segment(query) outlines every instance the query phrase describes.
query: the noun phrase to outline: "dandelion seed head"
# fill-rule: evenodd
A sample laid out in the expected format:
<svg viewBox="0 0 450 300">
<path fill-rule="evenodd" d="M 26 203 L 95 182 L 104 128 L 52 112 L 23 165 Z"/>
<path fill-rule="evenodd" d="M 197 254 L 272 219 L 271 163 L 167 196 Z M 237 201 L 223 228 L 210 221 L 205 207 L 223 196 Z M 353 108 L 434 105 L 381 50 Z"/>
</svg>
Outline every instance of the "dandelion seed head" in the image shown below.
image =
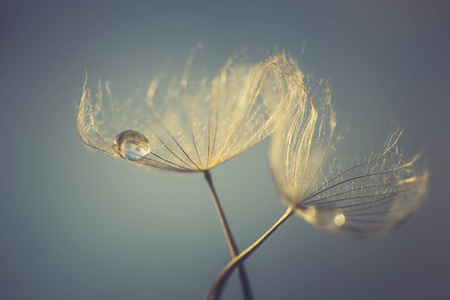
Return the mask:
<svg viewBox="0 0 450 300">
<path fill-rule="evenodd" d="M 292 74 L 301 74 L 299 67 L 290 61 L 290 78 L 301 91 L 297 93 L 304 95 L 294 112 L 286 117 L 277 129 L 272 139 L 269 156 L 272 175 L 279 191 L 282 202 L 286 205 L 294 208 L 296 213 L 312 224 L 331 232 L 347 236 L 362 238 L 381 236 L 395 228 L 403 222 L 418 208 L 425 198 L 428 184 L 429 172 L 421 157 L 421 153 L 408 160 L 402 149 L 397 145 L 403 130 L 395 129 L 390 132 L 381 151 L 375 152 L 365 159 L 352 158 L 346 159 L 337 156 L 335 145 L 337 139 L 341 139 L 340 135 L 334 137 L 336 123 L 328 89 L 305 76 Z"/>
<path fill-rule="evenodd" d="M 92 97 L 85 81 L 78 117 L 78 131 L 81 138 L 88 146 L 113 156 L 133 161 L 141 165 L 159 169 L 186 172 L 200 172 L 208 170 L 230 159 L 271 134 L 286 114 L 292 110 L 299 96 L 284 75 L 276 66 L 285 63 L 284 55 L 276 54 L 259 64 L 252 64 L 245 62 L 239 54 L 231 57 L 217 75 L 212 78 L 203 75 L 195 77 L 191 76 L 195 53 L 201 46 L 192 51 L 180 80 L 173 76 L 169 78 L 163 74 L 159 75 L 150 83 L 145 95 L 131 97 L 122 102 L 114 96 L 110 82 L 98 81 L 96 94 Z M 147 155 L 141 156 L 131 152 L 138 148 L 126 147 L 117 140 L 122 132 L 139 132 L 139 137 L 144 136 L 151 148 L 137 144 Z"/>
</svg>

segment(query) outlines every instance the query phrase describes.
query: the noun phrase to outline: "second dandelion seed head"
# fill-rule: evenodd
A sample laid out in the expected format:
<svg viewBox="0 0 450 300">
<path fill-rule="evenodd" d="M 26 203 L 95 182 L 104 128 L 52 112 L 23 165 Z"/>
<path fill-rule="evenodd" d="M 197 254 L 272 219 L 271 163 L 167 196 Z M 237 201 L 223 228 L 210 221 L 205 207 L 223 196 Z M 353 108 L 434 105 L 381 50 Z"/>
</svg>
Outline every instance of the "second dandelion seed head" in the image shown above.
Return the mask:
<svg viewBox="0 0 450 300">
<path fill-rule="evenodd" d="M 428 185 L 429 172 L 420 154 L 409 160 L 405 158 L 403 151 L 397 145 L 402 131 L 396 128 L 390 133 L 381 151 L 372 153 L 369 158 L 361 160 L 347 160 L 338 156 L 334 145 L 336 141 L 334 134 L 336 124 L 335 117 L 330 101 L 330 95 L 327 89 L 313 79 L 303 75 L 297 64 L 291 60 L 286 60 L 290 64 L 280 68 L 280 72 L 284 72 L 289 80 L 295 82 L 295 86 L 303 96 L 299 102 L 296 110 L 285 119 L 277 129 L 272 139 L 269 155 L 272 175 L 279 191 L 282 202 L 293 209 L 308 222 L 328 231 L 351 237 L 364 238 L 382 236 L 398 226 L 416 210 L 424 200 Z"/>
</svg>

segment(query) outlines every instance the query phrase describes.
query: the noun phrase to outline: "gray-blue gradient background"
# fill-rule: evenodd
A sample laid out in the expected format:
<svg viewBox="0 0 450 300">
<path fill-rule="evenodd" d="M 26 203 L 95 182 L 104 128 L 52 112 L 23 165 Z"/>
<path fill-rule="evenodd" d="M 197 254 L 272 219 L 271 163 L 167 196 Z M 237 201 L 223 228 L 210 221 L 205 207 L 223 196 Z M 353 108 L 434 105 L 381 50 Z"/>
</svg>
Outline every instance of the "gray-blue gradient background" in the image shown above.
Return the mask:
<svg viewBox="0 0 450 300">
<path fill-rule="evenodd" d="M 0 113 L 1 135 L 0 158 L 0 300 L 27 299 L 201 299 L 216 275 L 229 259 L 229 254 L 207 186 L 201 174 L 183 175 L 146 170 L 87 149 L 77 135 L 75 116 L 87 67 L 89 74 L 89 86 L 94 88 L 98 78 L 111 79 L 113 90 L 122 98 L 129 95 L 142 83 L 148 82 L 170 61 L 181 72 L 191 49 L 199 41 L 206 45 L 195 60 L 214 74 L 229 57 L 248 44 L 255 61 L 261 60 L 276 46 L 290 51 L 315 77 L 328 79 L 332 87 L 332 99 L 340 129 L 345 135 L 342 156 L 357 154 L 363 156 L 380 149 L 392 124 L 406 127 L 401 142 L 410 158 L 425 145 L 432 173 L 429 196 L 421 209 L 400 228 L 384 239 L 374 242 L 354 241 L 331 235 L 311 226 L 294 216 L 246 262 L 256 300 L 286 299 L 450 299 L 450 96 L 450 12 L 447 1 L 186 1 L 24 1 L 0 0 Z M 218 192 L 240 248 L 246 247 L 270 227 L 284 212 L 268 170 L 266 140 L 212 171 Z M 233 277 L 222 299 L 241 299 L 239 282 Z"/>
</svg>

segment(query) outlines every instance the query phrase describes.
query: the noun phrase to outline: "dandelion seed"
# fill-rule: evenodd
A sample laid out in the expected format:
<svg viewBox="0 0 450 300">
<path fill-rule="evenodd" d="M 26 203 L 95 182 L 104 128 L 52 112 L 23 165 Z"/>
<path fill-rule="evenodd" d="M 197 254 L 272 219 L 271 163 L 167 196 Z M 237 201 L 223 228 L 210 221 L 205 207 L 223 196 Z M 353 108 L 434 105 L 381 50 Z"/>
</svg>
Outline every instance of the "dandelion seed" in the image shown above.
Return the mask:
<svg viewBox="0 0 450 300">
<path fill-rule="evenodd" d="M 383 235 L 398 226 L 420 206 L 426 192 L 429 173 L 420 160 L 420 154 L 410 160 L 405 159 L 403 152 L 397 144 L 402 132 L 401 130 L 393 130 L 389 135 L 381 152 L 372 154 L 368 159 L 356 162 L 338 158 L 334 146 L 335 116 L 330 101 L 329 93 L 320 84 L 316 91 L 304 90 L 305 100 L 299 104 L 296 112 L 285 119 L 273 136 L 270 152 L 270 163 L 273 177 L 279 191 L 282 202 L 293 209 L 307 221 L 330 232 L 355 237 L 373 237 Z M 300 81 L 298 76 L 292 80 L 299 80 L 298 86 L 304 88 L 307 84 Z M 292 66 L 297 73 L 301 71 Z"/>
<path fill-rule="evenodd" d="M 93 98 L 85 83 L 78 116 L 78 132 L 84 143 L 107 154 L 153 168 L 164 170 L 183 172 L 204 172 L 213 168 L 239 154 L 271 134 L 287 112 L 291 110 L 299 96 L 286 91 L 291 89 L 279 72 L 274 72 L 274 64 L 283 59 L 282 55 L 276 55 L 261 63 L 252 65 L 244 62 L 239 55 L 230 58 L 220 72 L 211 80 L 204 78 L 190 80 L 189 75 L 193 58 L 191 54 L 181 80 L 170 79 L 166 90 L 161 91 L 158 87 L 162 85 L 163 78 L 157 77 L 150 83 L 146 96 L 140 101 L 130 98 L 126 103 L 120 101 L 113 95 L 110 82 L 98 82 L 98 92 Z M 118 149 L 117 142 L 122 132 L 128 139 L 138 137 L 152 148 L 138 146 L 144 151 L 135 153 L 136 148 L 122 146 Z M 140 132 L 135 137 L 126 132 Z M 106 98 L 102 89 L 106 90 Z"/>
<path fill-rule="evenodd" d="M 104 86 L 107 96 L 106 104 L 104 100 L 102 81 L 98 81 L 98 92 L 93 98 L 85 82 L 78 117 L 78 133 L 83 142 L 88 146 L 118 158 L 144 166 L 162 170 L 182 172 L 200 172 L 204 174 L 217 208 L 232 256 L 235 257 L 239 251 L 230 230 L 213 185 L 209 170 L 223 163 L 257 143 L 272 133 L 287 113 L 291 112 L 300 97 L 290 85 L 283 74 L 276 70 L 276 64 L 286 58 L 281 55 L 275 55 L 260 64 L 252 65 L 246 63 L 237 55 L 229 59 L 219 73 L 211 80 L 204 78 L 190 80 L 189 76 L 196 48 L 189 57 L 181 80 L 172 79 L 167 82 L 168 88 L 161 91 L 162 78 L 157 77 L 150 83 L 146 96 L 140 102 L 130 99 L 121 103 L 112 93 L 110 83 L 106 82 Z M 245 299 L 253 299 L 243 264 L 239 268 Z"/>
</svg>

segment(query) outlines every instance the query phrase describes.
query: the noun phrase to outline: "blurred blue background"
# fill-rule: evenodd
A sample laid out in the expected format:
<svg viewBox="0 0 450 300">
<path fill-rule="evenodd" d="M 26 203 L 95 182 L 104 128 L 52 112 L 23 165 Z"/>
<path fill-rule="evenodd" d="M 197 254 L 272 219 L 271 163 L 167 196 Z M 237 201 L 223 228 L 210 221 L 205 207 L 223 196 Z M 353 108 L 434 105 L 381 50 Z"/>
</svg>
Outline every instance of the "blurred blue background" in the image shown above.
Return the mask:
<svg viewBox="0 0 450 300">
<path fill-rule="evenodd" d="M 76 132 L 76 114 L 87 67 L 89 74 L 89 86 L 94 88 L 98 78 L 109 79 L 116 94 L 123 98 L 134 92 L 140 82 L 147 83 L 170 61 L 182 71 L 190 51 L 198 41 L 206 45 L 196 59 L 214 75 L 228 58 L 247 44 L 251 47 L 255 62 L 263 60 L 275 48 L 289 50 L 315 77 L 329 79 L 332 89 L 332 99 L 341 131 L 345 133 L 343 156 L 358 154 L 363 156 L 380 149 L 392 124 L 406 127 L 401 142 L 410 158 L 426 144 L 432 174 L 428 200 L 408 222 L 384 239 L 368 243 L 340 238 L 316 229 L 297 217 L 291 219 L 246 262 L 256 300 L 285 299 L 450 299 L 450 158 L 450 99 L 448 90 L 450 66 L 450 11 L 448 1 L 233 1 L 24 1 L 0 0 L 0 119 L 1 129 L 0 166 L 1 170 L 0 231 L 0 299 L 201 299 L 217 274 L 229 259 L 229 253 L 204 178 L 200 175 L 181 175 L 144 169 L 86 149 Z M 277 220 L 285 210 L 270 177 L 267 161 L 267 140 L 212 171 L 219 195 L 240 248 L 248 246 Z M 233 276 L 222 299 L 241 299 L 239 282 Z"/>
</svg>

